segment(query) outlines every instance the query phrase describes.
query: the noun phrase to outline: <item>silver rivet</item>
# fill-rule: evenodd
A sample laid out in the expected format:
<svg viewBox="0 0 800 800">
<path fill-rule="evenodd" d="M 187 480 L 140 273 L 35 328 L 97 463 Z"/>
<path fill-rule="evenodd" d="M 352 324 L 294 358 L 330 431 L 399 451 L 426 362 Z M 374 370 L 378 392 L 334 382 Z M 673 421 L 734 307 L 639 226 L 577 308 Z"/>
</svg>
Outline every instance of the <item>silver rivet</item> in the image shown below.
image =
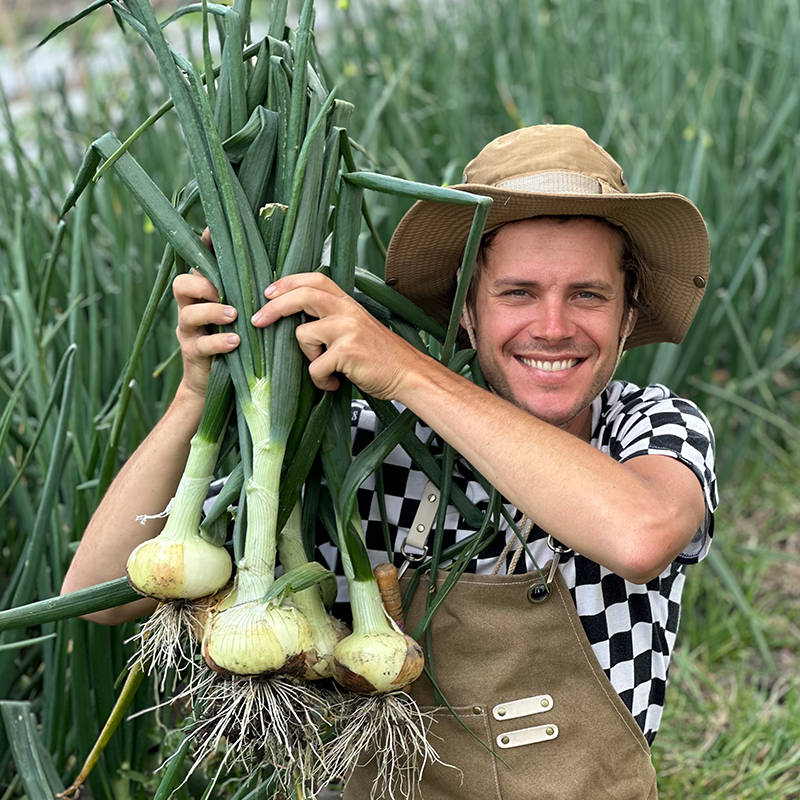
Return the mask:
<svg viewBox="0 0 800 800">
<path fill-rule="evenodd" d="M 548 727 L 545 732 L 548 736 L 552 736 L 554 734 L 554 730 L 552 727 Z"/>
<path fill-rule="evenodd" d="M 693 281 L 695 286 L 698 288 L 704 288 L 706 285 L 706 279 L 702 276 L 698 276 L 700 275 L 694 277 Z"/>
<path fill-rule="evenodd" d="M 511 741 L 510 740 L 508 736 L 503 736 L 501 739 L 501 743 L 503 744 L 507 744 Z"/>
<path fill-rule="evenodd" d="M 425 530 L 425 525 L 421 524 L 418 524 L 416 528 L 416 530 L 420 532 L 424 532 Z"/>
<path fill-rule="evenodd" d="M 542 699 L 541 702 L 541 706 L 544 707 L 548 707 L 549 705 L 549 701 L 546 699 Z"/>
<path fill-rule="evenodd" d="M 497 711 L 497 715 L 500 716 L 505 716 L 506 713 L 506 709 L 502 708 L 499 708 Z"/>
<path fill-rule="evenodd" d="M 435 502 L 436 500 L 436 495 L 434 494 L 430 494 L 428 497 L 429 502 Z"/>
<path fill-rule="evenodd" d="M 473 713 L 477 715 L 478 715 L 482 714 L 482 710 L 481 707 L 477 707 L 477 706 L 473 708 Z"/>
</svg>

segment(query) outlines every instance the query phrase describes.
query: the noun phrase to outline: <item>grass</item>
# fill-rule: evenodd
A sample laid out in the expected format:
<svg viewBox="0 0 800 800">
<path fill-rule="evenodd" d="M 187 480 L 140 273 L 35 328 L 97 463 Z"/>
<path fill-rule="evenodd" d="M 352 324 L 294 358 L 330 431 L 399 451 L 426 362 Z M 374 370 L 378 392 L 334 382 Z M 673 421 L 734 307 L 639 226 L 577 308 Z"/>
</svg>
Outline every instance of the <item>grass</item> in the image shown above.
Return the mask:
<svg viewBox="0 0 800 800">
<path fill-rule="evenodd" d="M 797 499 L 800 380 L 800 284 L 796 257 L 800 96 L 797 89 L 800 6 L 775 0 L 759 3 L 580 0 L 498 0 L 493 14 L 474 0 L 422 6 L 414 0 L 390 5 L 368 0 L 329 10 L 334 28 L 319 44 L 327 70 L 357 109 L 352 134 L 386 173 L 439 184 L 458 183 L 462 166 L 487 140 L 517 125 L 553 120 L 583 125 L 623 163 L 632 190 L 679 190 L 696 201 L 708 221 L 712 245 L 712 283 L 687 343 L 629 354 L 623 375 L 639 382 L 657 378 L 694 397 L 711 416 L 717 430 L 722 494 L 714 548 L 734 580 L 726 585 L 710 563 L 691 568 L 664 721 L 654 747 L 662 800 L 726 797 L 788 800 L 800 794 L 800 734 L 797 660 L 800 653 L 800 510 Z M 175 314 L 167 295 L 143 352 L 117 446 L 110 439 L 118 414 L 119 381 L 159 265 L 164 243 L 113 176 L 104 177 L 61 230 L 56 216 L 86 146 L 110 127 L 123 139 L 165 98 L 149 62 L 133 44 L 124 78 L 89 74 L 85 108 L 65 88 L 35 102 L 26 118 L 5 114 L 0 181 L 0 487 L 16 486 L 0 507 L 0 585 L 6 606 L 22 582 L 30 599 L 53 596 L 94 506 L 105 452 L 116 470 L 158 418 L 178 385 L 179 364 L 173 361 Z M 0 656 L 0 698 L 29 704 L 39 724 L 37 732 L 60 781 L 71 781 L 111 706 L 128 651 L 129 628 L 110 630 L 71 620 L 37 627 L 18 637 L 2 634 Z M 152 771 L 180 743 L 164 734 L 165 713 L 138 716 L 113 739 L 90 785 L 94 798 L 153 798 L 161 776 Z M 168 196 L 185 184 L 186 158 L 171 114 L 134 145 L 134 155 Z M 370 211 L 385 241 L 407 203 L 372 195 Z M 0 725 L 0 800 L 23 797 Z M 380 260 L 364 235 L 360 244 L 362 263 L 380 274 Z M 201 797 L 204 789 L 199 771 L 178 796 Z M 68 421 L 61 458 L 53 459 L 60 417 Z M 33 530 L 41 531 L 36 562 L 25 570 Z M 134 701 L 138 711 L 153 702 L 150 688 Z M 89 31 L 75 39 L 84 50 L 93 47 Z M 74 342 L 71 383 L 64 359 Z M 755 632 L 765 640 L 769 660 L 759 651 Z"/>
<path fill-rule="evenodd" d="M 715 583 L 703 567 L 691 569 L 686 585 L 682 627 L 672 667 L 665 715 L 654 749 L 661 798 L 792 798 L 800 792 L 800 673 L 797 666 L 800 655 L 800 508 L 797 497 L 797 471 L 770 475 L 756 489 L 733 485 L 724 492 L 722 509 L 717 521 L 717 543 L 729 560 L 749 600 L 752 612 L 764 629 L 775 664 L 768 670 L 754 648 L 748 622 L 739 614 L 731 613 L 731 597 Z"/>
</svg>

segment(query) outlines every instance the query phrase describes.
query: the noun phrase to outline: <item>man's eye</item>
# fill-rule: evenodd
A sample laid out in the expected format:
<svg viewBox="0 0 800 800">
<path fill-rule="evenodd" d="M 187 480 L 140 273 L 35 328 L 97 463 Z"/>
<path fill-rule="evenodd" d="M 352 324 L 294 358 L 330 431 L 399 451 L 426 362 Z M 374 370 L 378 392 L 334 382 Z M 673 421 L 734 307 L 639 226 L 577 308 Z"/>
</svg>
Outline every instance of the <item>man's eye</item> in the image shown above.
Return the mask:
<svg viewBox="0 0 800 800">
<path fill-rule="evenodd" d="M 591 300 L 596 299 L 600 299 L 600 296 L 593 292 L 589 291 L 583 291 L 578 293 L 578 297 L 581 299 L 587 299 Z"/>
</svg>

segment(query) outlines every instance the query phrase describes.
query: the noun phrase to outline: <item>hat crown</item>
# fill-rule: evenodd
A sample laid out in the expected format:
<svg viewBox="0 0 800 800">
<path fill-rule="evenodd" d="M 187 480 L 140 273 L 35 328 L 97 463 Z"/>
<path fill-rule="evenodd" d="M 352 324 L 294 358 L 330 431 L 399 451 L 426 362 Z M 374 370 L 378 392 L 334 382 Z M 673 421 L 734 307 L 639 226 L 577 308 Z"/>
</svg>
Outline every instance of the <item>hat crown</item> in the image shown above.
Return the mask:
<svg viewBox="0 0 800 800">
<path fill-rule="evenodd" d="M 606 194 L 629 193 L 621 168 L 611 156 L 591 139 L 583 129 L 567 125 L 540 125 L 517 130 L 493 140 L 466 166 L 463 183 L 500 187 L 513 190 L 575 194 Z"/>
</svg>

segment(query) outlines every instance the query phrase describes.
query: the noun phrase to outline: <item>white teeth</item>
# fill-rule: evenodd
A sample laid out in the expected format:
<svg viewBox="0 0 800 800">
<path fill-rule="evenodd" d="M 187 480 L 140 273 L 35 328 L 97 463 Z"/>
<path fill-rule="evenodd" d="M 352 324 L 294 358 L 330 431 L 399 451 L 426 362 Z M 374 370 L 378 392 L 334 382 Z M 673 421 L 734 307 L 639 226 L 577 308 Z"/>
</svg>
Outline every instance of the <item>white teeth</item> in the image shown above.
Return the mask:
<svg viewBox="0 0 800 800">
<path fill-rule="evenodd" d="M 574 366 L 578 363 L 578 359 L 571 359 L 559 361 L 544 361 L 521 358 L 522 362 L 528 366 L 536 368 L 544 371 L 555 372 L 566 370 Z"/>
</svg>

